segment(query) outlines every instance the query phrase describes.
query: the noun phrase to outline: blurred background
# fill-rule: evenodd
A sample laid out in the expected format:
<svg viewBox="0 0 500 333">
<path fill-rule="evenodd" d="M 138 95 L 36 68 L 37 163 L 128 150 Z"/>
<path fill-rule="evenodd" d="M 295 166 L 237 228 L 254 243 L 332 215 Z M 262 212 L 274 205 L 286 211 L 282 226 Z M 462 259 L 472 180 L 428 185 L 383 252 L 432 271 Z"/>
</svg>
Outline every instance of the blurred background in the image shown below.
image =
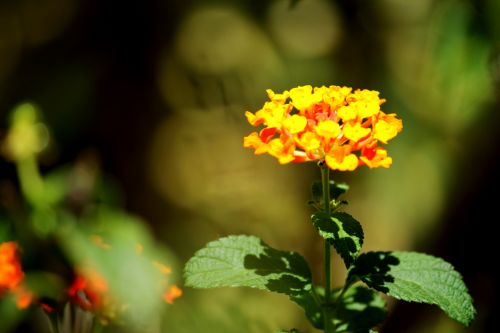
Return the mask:
<svg viewBox="0 0 500 333">
<path fill-rule="evenodd" d="M 350 183 L 347 211 L 363 223 L 366 236 L 364 250 L 416 250 L 443 257 L 462 273 L 478 308 L 478 317 L 470 328 L 461 327 L 433 306 L 390 302 L 390 315 L 380 332 L 493 332 L 497 326 L 493 321 L 498 314 L 498 274 L 494 272 L 498 250 L 493 230 L 498 214 L 500 119 L 498 92 L 500 77 L 500 1 L 496 0 L 182 0 L 112 1 L 88 0 L 0 0 L 0 126 L 5 134 L 9 112 L 21 102 L 29 101 L 38 107 L 52 135 L 48 150 L 40 159 L 42 173 L 84 160 L 101 173 L 113 195 L 113 203 L 139 217 L 156 242 L 168 248 L 181 266 L 194 252 L 209 241 L 230 234 L 255 234 L 275 248 L 298 251 L 310 260 L 317 282 L 321 282 L 322 244 L 308 220 L 312 210 L 307 205 L 310 183 L 321 175 L 314 163 L 280 166 L 272 156 L 257 156 L 242 147 L 242 138 L 253 130 L 244 117 L 244 111 L 257 111 L 267 98 L 265 88 L 278 92 L 300 85 L 340 85 L 378 90 L 387 101 L 382 110 L 401 116 L 405 130 L 387 146 L 395 164 L 388 170 L 359 169 L 352 173 L 333 173 L 334 179 Z M 307 332 L 316 332 L 303 320 L 302 310 L 282 296 L 244 289 L 196 290 L 187 289 L 162 318 L 164 332 L 272 332 L 277 329 L 295 327 Z M 15 167 L 2 159 L 0 165 L 2 188 L 16 183 Z M 336 256 L 335 283 L 340 284 L 346 271 Z"/>
</svg>

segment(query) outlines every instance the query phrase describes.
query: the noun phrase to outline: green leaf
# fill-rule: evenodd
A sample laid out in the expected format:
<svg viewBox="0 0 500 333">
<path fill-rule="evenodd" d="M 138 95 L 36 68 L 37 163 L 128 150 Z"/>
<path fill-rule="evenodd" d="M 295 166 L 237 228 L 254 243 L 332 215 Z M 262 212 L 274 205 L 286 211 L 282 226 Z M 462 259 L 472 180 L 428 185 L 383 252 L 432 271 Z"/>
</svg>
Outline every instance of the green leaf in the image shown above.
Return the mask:
<svg viewBox="0 0 500 333">
<path fill-rule="evenodd" d="M 231 287 L 248 287 L 286 294 L 290 296 L 299 296 L 309 291 L 311 287 L 311 274 L 307 263 L 303 257 L 296 253 L 276 250 L 270 247 L 257 237 L 242 235 L 238 236 L 229 236 L 209 243 L 195 254 L 186 264 L 184 272 L 186 286 L 200 288 Z"/>
<path fill-rule="evenodd" d="M 346 291 L 338 305 L 332 310 L 335 326 L 338 332 L 369 333 L 371 328 L 379 324 L 386 319 L 387 314 L 385 301 L 378 293 L 362 286 L 357 286 L 351 288 Z"/>
<path fill-rule="evenodd" d="M 275 333 L 300 333 L 302 332 L 296 329 L 292 329 L 290 330 L 280 330 Z"/>
<path fill-rule="evenodd" d="M 319 231 L 320 235 L 331 242 L 344 261 L 346 267 L 350 267 L 356 258 L 362 246 L 364 236 L 361 224 L 350 215 L 343 212 L 336 212 L 329 215 L 324 212 L 319 212 L 312 215 L 312 221 L 314 225 Z"/>
<path fill-rule="evenodd" d="M 313 326 L 318 329 L 324 329 L 324 322 L 322 310 L 322 306 L 323 305 L 319 304 L 324 302 L 324 290 L 320 287 L 314 287 L 316 291 L 319 294 L 316 300 L 313 294 L 315 291 L 312 290 L 290 298 L 297 304 L 302 307 L 308 319 Z"/>
<path fill-rule="evenodd" d="M 176 276 L 180 270 L 176 268 L 176 262 L 175 258 L 168 249 L 156 243 L 150 232 L 142 220 L 125 212 L 102 206 L 93 210 L 77 221 L 73 215 L 61 216 L 60 227 L 56 229 L 55 238 L 62 251 L 72 267 L 88 267 L 97 272 L 109 283 L 109 288 L 114 300 L 118 304 L 127 304 L 127 311 L 119 312 L 116 319 L 132 330 L 144 331 L 145 323 L 159 317 L 161 311 L 165 310 L 165 303 L 157 296 L 165 292 L 165 277 L 157 266 L 157 262 L 172 267 L 172 272 L 169 276 L 168 284 L 175 282 Z M 141 244 L 141 251 L 137 251 L 137 244 Z"/>
<path fill-rule="evenodd" d="M 335 300 L 340 296 L 341 291 L 337 290 L 334 295 L 334 301 L 327 311 L 330 311 L 330 317 L 335 319 L 333 320 L 338 332 L 368 333 L 370 329 L 385 320 L 387 314 L 385 302 L 379 293 L 362 286 L 356 286 L 348 289 L 342 296 L 340 301 Z M 303 307 L 309 320 L 314 327 L 321 330 L 324 329 L 324 308 L 315 300 L 311 292 L 303 295 L 300 299 L 294 298 L 293 300 L 302 307 Z M 315 287 L 319 299 L 319 303 L 324 303 L 324 289 L 320 287 Z"/>
<path fill-rule="evenodd" d="M 333 200 L 338 200 L 340 196 L 348 191 L 349 187 L 346 183 L 337 183 L 332 180 L 329 181 L 330 185 L 329 187 L 330 191 L 330 198 L 335 199 Z M 322 203 L 323 197 L 323 189 L 321 181 L 314 181 L 311 188 L 312 196 L 313 201 L 317 202 Z"/>
<path fill-rule="evenodd" d="M 437 305 L 452 318 L 465 325 L 469 325 L 474 318 L 476 312 L 472 303 L 472 299 L 468 292 L 460 274 L 454 270 L 453 266 L 442 259 L 416 252 L 369 252 L 359 256 L 355 264 L 348 273 L 351 278 L 358 277 L 369 286 L 401 300 L 427 303 Z"/>
</svg>

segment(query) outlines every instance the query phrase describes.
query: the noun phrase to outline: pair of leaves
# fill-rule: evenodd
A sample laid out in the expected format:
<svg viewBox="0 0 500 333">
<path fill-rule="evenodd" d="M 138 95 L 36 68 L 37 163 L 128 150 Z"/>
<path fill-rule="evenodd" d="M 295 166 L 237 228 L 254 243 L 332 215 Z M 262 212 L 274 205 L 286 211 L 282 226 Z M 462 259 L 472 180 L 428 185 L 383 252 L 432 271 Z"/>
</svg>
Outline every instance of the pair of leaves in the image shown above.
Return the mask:
<svg viewBox="0 0 500 333">
<path fill-rule="evenodd" d="M 341 212 L 335 212 L 331 214 L 321 211 L 312 215 L 312 221 L 322 237 L 330 242 L 341 256 L 347 268 L 351 268 L 347 281 L 360 279 L 370 287 L 401 300 L 427 303 L 437 305 L 452 318 L 468 326 L 475 316 L 475 310 L 472 304 L 472 300 L 459 273 L 455 271 L 452 265 L 439 258 L 420 253 L 410 252 L 371 252 L 363 254 L 358 257 L 363 241 L 363 231 L 360 223 L 348 214 Z M 336 199 L 348 189 L 333 183 L 330 191 L 332 196 Z M 313 186 L 313 196 L 322 195 L 322 189 L 317 185 Z"/>
<path fill-rule="evenodd" d="M 184 271 L 187 286 L 199 288 L 230 287 L 248 287 L 286 294 L 295 302 L 304 309 L 311 323 L 317 328 L 322 328 L 324 315 L 323 301 L 321 293 L 313 290 L 310 270 L 305 260 L 298 253 L 275 250 L 256 237 L 250 236 L 230 236 L 210 243 L 204 248 L 198 251 L 187 263 Z M 438 306 L 452 318 L 466 325 L 470 324 L 476 314 L 470 297 L 459 273 L 454 270 L 453 266 L 441 259 L 426 254 L 411 252 L 369 252 L 358 256 L 352 255 L 348 278 L 349 284 L 359 279 L 370 287 L 401 300 L 434 304 Z M 348 289 L 341 299 L 325 311 L 334 311 L 335 324 L 339 330 L 360 333 L 366 332 L 383 319 L 383 302 L 373 291 L 357 286 Z M 349 256 L 357 251 L 348 251 Z M 351 222 L 337 222 L 343 225 Z M 342 227 L 344 231 L 350 228 Z"/>
<path fill-rule="evenodd" d="M 270 247 L 256 236 L 230 236 L 211 242 L 204 248 L 198 251 L 187 263 L 185 267 L 185 282 L 187 286 L 199 288 L 230 287 L 248 287 L 286 294 L 293 301 L 303 308 L 312 325 L 319 329 L 323 328 L 324 314 L 322 291 L 313 291 L 310 270 L 304 258 L 295 252 L 280 251 Z M 372 291 L 362 287 L 356 287 L 347 291 L 335 307 L 325 311 L 335 311 L 336 326 L 345 328 L 337 332 L 347 332 L 364 333 L 385 318 L 384 304 L 378 295 Z M 373 311 L 384 314 L 382 318 L 377 316 L 371 320 L 366 320 Z"/>
</svg>

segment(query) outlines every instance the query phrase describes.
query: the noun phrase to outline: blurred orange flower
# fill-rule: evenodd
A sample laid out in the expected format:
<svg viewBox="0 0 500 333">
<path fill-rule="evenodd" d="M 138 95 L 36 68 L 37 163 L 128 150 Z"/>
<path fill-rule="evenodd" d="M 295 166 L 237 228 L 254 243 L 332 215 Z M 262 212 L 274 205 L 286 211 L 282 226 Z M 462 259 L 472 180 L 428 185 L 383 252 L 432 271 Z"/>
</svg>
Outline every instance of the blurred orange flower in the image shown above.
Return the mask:
<svg viewBox="0 0 500 333">
<path fill-rule="evenodd" d="M 182 289 L 175 285 L 173 285 L 168 288 L 168 290 L 163 294 L 163 298 L 167 303 L 172 304 L 175 299 L 180 297 L 183 294 Z"/>
<path fill-rule="evenodd" d="M 32 303 L 34 296 L 31 292 L 22 285 L 22 282 L 24 278 L 24 273 L 22 269 L 18 253 L 18 247 L 17 243 L 13 241 L 0 243 L 0 296 L 7 292 L 13 293 L 16 299 L 16 303 L 17 307 L 23 309 L 27 307 Z"/>
<path fill-rule="evenodd" d="M 330 86 L 314 87 L 308 85 L 297 87 L 279 94 L 269 89 L 267 93 L 270 100 L 264 104 L 263 108 L 254 113 L 245 112 L 248 122 L 254 126 L 262 125 L 266 126 L 258 133 L 254 132 L 244 138 L 244 147 L 255 148 L 255 154 L 267 153 L 278 159 L 281 164 L 293 162 L 324 161 L 332 170 L 351 171 L 364 164 L 371 168 L 388 167 L 392 164 L 392 159 L 384 148 L 380 147 L 379 143 L 385 144 L 399 133 L 403 129 L 402 121 L 393 114 L 385 114 L 379 107 L 386 100 L 379 98 L 379 92 L 368 90 L 357 90 L 353 92 L 349 87 Z"/>
<path fill-rule="evenodd" d="M 105 324 L 112 320 L 116 319 L 127 310 L 131 302 L 126 298 L 117 295 L 112 283 L 91 264 L 86 263 L 77 267 L 75 277 L 67 290 L 67 294 L 71 302 L 77 305 L 81 308 L 94 314 Z M 152 265 L 157 269 L 159 278 L 158 282 L 161 287 L 162 292 L 158 294 L 158 300 L 161 298 L 166 302 L 170 304 L 182 295 L 182 290 L 175 285 L 169 284 L 169 275 L 173 272 L 170 267 L 158 261 L 152 261 Z M 99 244 L 104 244 L 104 241 L 100 238 Z M 102 249 L 107 250 L 112 248 L 110 246 Z M 130 285 L 136 282 L 131 279 Z M 101 248 L 103 246 L 97 245 Z"/>
<path fill-rule="evenodd" d="M 81 308 L 91 312 L 97 312 L 102 311 L 105 306 L 109 305 L 108 284 L 106 280 L 97 272 L 94 270 L 87 269 L 79 271 L 72 283 L 68 289 L 68 295 L 73 302 L 81 307 Z"/>
<path fill-rule="evenodd" d="M 169 285 L 167 276 L 172 273 L 171 267 L 165 265 L 158 261 L 154 261 L 153 264 L 159 271 L 159 272 L 166 277 L 160 282 L 166 289 L 162 296 L 164 301 L 169 304 L 173 304 L 174 300 L 182 296 L 183 292 L 177 285 Z"/>
<path fill-rule="evenodd" d="M 117 303 L 112 297 L 109 288 L 108 281 L 96 270 L 87 266 L 84 268 L 81 267 L 77 269 L 77 273 L 73 281 L 67 290 L 70 301 L 85 310 L 91 312 L 98 317 L 102 324 L 108 324 L 110 321 L 115 319 L 122 310 L 124 310 L 124 306 Z"/>
</svg>

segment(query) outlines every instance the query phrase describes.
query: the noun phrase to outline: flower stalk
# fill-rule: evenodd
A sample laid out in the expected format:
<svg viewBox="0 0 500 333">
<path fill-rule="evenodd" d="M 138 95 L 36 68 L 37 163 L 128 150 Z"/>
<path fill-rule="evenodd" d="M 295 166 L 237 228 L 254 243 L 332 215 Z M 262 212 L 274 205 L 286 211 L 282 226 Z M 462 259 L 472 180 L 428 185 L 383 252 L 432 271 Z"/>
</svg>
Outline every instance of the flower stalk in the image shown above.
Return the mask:
<svg viewBox="0 0 500 333">
<path fill-rule="evenodd" d="M 325 283 L 325 300 L 326 304 L 329 304 L 331 300 L 331 265 L 330 246 L 329 242 L 325 238 L 324 247 L 324 261 Z M 330 206 L 329 169 L 324 163 L 320 163 L 320 167 L 322 176 L 323 200 L 324 209 L 325 213 L 329 215 L 331 211 Z"/>
<path fill-rule="evenodd" d="M 333 332 L 332 323 L 328 314 L 329 313 L 328 308 L 331 302 L 331 251 L 330 244 L 326 238 L 324 241 L 324 267 L 325 301 L 325 310 L 324 315 L 325 329 L 326 333 Z M 329 216 L 331 212 L 330 203 L 330 197 L 329 168 L 323 160 L 318 164 L 321 170 L 322 180 L 323 206 L 324 212 Z"/>
<path fill-rule="evenodd" d="M 264 125 L 263 129 L 244 137 L 243 147 L 255 148 L 255 154 L 268 154 L 278 159 L 279 163 L 317 161 L 322 175 L 321 182 L 313 182 L 311 203 L 317 210 L 311 217 L 312 223 L 324 240 L 324 288 L 316 288 L 306 260 L 297 253 L 274 249 L 255 236 L 231 235 L 209 243 L 187 262 L 185 268 L 186 286 L 200 288 L 231 287 L 248 287 L 286 294 L 304 310 L 309 321 L 315 328 L 327 333 L 352 332 L 371 332 L 386 319 L 386 302 L 376 291 L 404 300 L 437 304 L 452 318 L 468 326 L 475 316 L 475 309 L 458 272 L 448 263 L 432 256 L 415 252 L 376 252 L 360 253 L 364 238 L 362 224 L 349 214 L 338 209 L 347 202 L 338 198 L 350 188 L 345 184 L 330 182 L 330 170 L 352 171 L 360 166 L 388 168 L 393 162 L 381 144 L 386 144 L 402 130 L 402 121 L 393 114 L 385 114 L 379 107 L 386 100 L 379 98 L 379 92 L 334 86 L 314 88 L 304 85 L 279 94 L 267 90 L 270 101 L 255 113 L 246 112 L 247 119 L 252 126 Z M 331 245 L 336 250 L 348 271 L 343 288 L 332 293 L 331 268 L 332 264 Z M 366 286 L 353 284 L 361 280 Z M 282 332 L 299 332 L 296 328 Z M 409 282 L 417 288 L 408 288 Z"/>
</svg>

